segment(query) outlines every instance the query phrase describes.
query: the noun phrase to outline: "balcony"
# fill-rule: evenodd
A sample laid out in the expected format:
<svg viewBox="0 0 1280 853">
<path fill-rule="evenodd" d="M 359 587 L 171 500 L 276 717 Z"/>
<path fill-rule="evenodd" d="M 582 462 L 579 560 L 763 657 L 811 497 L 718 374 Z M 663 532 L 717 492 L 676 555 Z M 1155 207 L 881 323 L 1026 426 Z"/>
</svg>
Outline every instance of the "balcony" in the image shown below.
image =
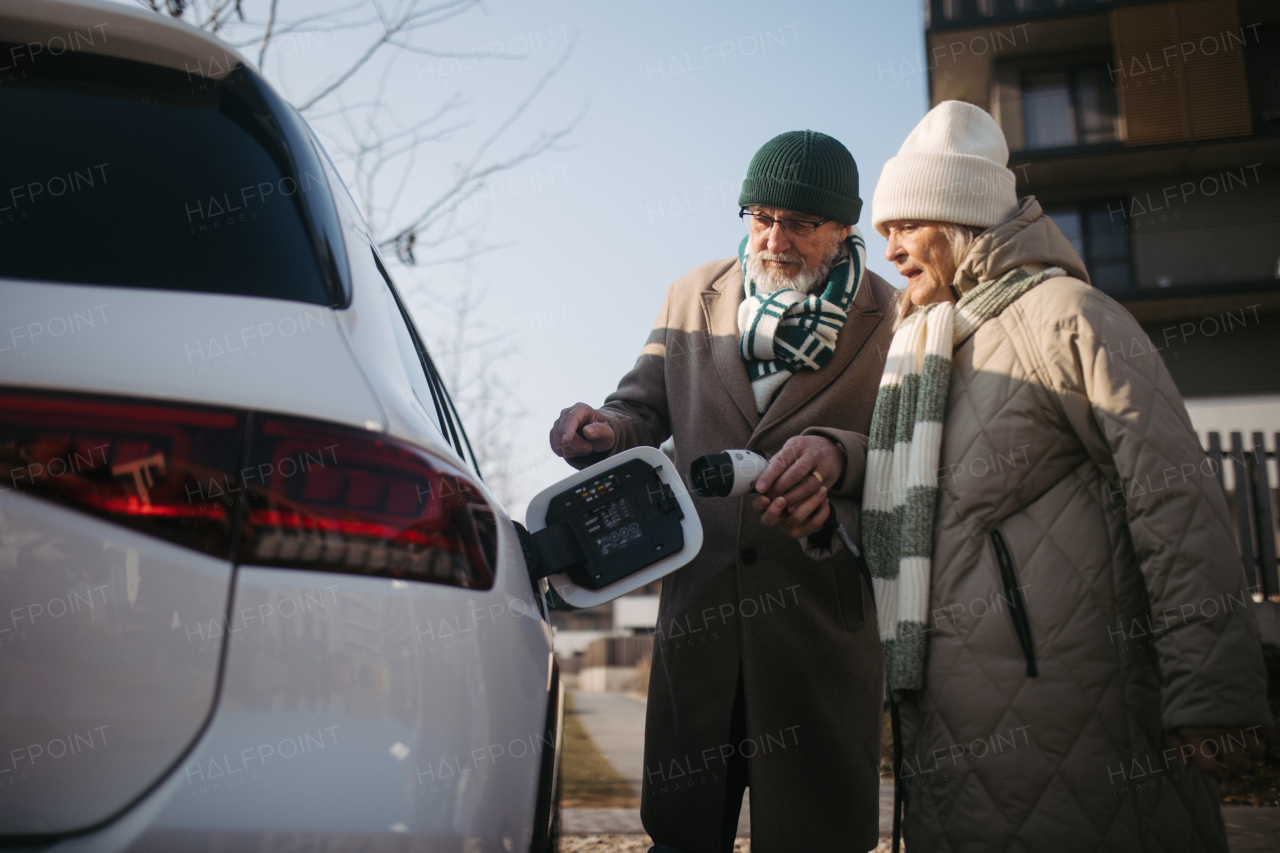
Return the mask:
<svg viewBox="0 0 1280 853">
<path fill-rule="evenodd" d="M 929 0 L 926 10 L 926 28 L 930 33 L 1006 23 L 1028 21 L 1109 10 L 1117 7 L 1140 5 L 1161 0 Z"/>
</svg>

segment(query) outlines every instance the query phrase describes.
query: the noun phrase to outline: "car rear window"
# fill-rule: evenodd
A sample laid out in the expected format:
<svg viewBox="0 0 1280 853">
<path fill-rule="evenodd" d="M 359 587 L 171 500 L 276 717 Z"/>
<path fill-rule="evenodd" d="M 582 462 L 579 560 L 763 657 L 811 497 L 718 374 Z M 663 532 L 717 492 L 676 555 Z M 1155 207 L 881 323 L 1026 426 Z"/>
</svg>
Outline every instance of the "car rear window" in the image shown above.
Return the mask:
<svg viewBox="0 0 1280 853">
<path fill-rule="evenodd" d="M 0 277 L 160 289 L 265 296 L 329 305 L 344 304 L 345 255 L 324 172 L 294 113 L 251 70 L 241 65 L 180 71 L 144 63 L 69 51 L 19 64 L 0 83 L 0 110 L 6 129 L 0 136 Z M 0 56 L 10 57 L 23 49 L 0 42 Z"/>
</svg>

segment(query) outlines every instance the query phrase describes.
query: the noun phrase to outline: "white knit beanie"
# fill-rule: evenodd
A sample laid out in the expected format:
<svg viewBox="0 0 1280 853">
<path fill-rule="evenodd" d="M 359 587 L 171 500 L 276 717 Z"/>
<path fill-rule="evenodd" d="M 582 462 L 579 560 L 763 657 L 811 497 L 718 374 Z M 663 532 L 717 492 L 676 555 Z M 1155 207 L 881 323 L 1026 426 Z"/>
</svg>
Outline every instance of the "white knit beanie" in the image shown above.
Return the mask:
<svg viewBox="0 0 1280 853">
<path fill-rule="evenodd" d="M 872 199 L 873 227 L 883 236 L 888 236 L 882 223 L 904 219 L 938 221 L 987 228 L 1005 219 L 1017 205 L 1014 173 L 1006 167 L 1009 152 L 1002 130 L 987 112 L 974 105 L 958 101 L 944 101 L 931 109 L 905 140 L 896 156 L 886 161 Z"/>
</svg>

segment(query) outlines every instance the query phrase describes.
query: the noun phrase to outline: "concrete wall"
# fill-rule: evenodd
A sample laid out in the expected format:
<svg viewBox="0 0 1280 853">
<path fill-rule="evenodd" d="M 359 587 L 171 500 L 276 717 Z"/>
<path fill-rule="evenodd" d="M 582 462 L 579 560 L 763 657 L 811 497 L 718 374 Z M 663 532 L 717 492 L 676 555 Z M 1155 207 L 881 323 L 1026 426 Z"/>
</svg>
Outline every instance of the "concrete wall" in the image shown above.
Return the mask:
<svg viewBox="0 0 1280 853">
<path fill-rule="evenodd" d="M 634 687 L 639 675 L 638 667 L 594 666 L 584 668 L 578 675 L 577 689 L 587 692 L 624 692 Z"/>
<path fill-rule="evenodd" d="M 613 613 L 613 627 L 618 630 L 634 629 L 638 628 L 653 630 L 657 623 L 658 609 L 660 595 L 627 595 L 612 601 Z"/>
<path fill-rule="evenodd" d="M 575 654 L 585 652 L 589 645 L 596 640 L 614 635 L 613 630 L 564 630 L 556 629 L 554 633 L 554 645 L 557 656 L 563 658 L 570 658 Z"/>
</svg>

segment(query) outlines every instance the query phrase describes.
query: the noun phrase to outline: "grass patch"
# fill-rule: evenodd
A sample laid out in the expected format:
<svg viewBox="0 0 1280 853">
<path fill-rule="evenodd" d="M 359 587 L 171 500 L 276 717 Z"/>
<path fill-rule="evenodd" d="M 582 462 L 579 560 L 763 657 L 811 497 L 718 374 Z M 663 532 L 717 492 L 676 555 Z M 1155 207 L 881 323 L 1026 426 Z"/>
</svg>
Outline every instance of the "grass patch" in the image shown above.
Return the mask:
<svg viewBox="0 0 1280 853">
<path fill-rule="evenodd" d="M 570 694 L 566 694 L 566 701 L 561 762 L 562 808 L 586 808 L 636 808 L 639 804 L 634 792 L 630 786 L 601 754 L 578 717 L 573 698 Z"/>
</svg>

